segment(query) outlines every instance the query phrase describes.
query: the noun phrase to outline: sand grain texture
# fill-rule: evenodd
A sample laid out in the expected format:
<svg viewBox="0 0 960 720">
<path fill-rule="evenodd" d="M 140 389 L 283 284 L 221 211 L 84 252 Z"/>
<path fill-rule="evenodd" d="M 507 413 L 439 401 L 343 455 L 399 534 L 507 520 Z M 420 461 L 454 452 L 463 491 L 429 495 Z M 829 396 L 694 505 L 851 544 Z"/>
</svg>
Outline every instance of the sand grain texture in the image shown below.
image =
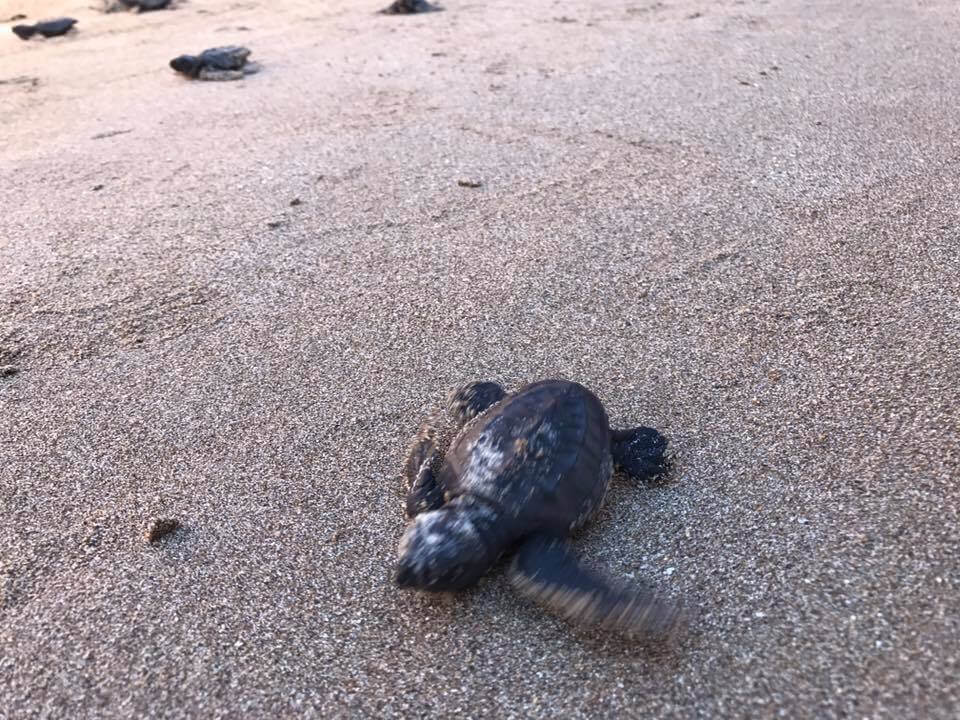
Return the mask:
<svg viewBox="0 0 960 720">
<path fill-rule="evenodd" d="M 374 14 L 383 3 L 190 0 L 171 12 L 98 14 L 76 2 L 0 2 L 0 17 L 70 15 L 81 20 L 73 36 L 24 43 L 0 27 L 0 364 L 18 368 L 0 384 L 0 717 L 345 717 L 953 717 L 958 706 L 960 307 L 960 77 L 955 68 L 960 12 L 952 0 L 817 3 L 816 13 L 791 2 L 446 2 L 446 12 L 400 18 Z M 600 393 L 617 425 L 652 423 L 670 436 L 679 458 L 672 484 L 645 490 L 616 482 L 603 513 L 578 541 L 584 556 L 621 578 L 655 585 L 700 605 L 700 621 L 681 649 L 661 654 L 570 628 L 513 595 L 501 570 L 451 602 L 429 601 L 386 584 L 402 524 L 401 454 L 422 417 L 458 382 L 481 377 L 517 384 L 550 375 L 579 380 Z M 221 44 L 246 44 L 264 70 L 235 83 L 189 83 L 166 66 L 172 56 Z M 151 545 L 141 539 L 149 517 L 179 518 L 184 528 Z"/>
</svg>

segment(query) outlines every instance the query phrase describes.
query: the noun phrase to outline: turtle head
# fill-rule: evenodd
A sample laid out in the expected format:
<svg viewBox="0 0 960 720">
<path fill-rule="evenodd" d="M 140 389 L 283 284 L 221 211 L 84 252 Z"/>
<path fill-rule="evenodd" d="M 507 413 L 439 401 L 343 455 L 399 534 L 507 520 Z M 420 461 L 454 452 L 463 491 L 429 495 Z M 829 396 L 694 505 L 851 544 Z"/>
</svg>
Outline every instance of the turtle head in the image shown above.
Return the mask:
<svg viewBox="0 0 960 720">
<path fill-rule="evenodd" d="M 202 66 L 202 62 L 199 57 L 190 55 L 181 55 L 171 60 L 170 63 L 171 68 L 178 72 L 183 73 L 192 77 L 197 77 Z"/>
<path fill-rule="evenodd" d="M 496 558 L 492 558 L 489 549 L 482 539 L 470 510 L 458 507 L 455 503 L 436 510 L 418 515 L 405 532 L 399 544 L 399 558 L 393 580 L 400 588 L 415 588 L 434 592 L 455 591 L 473 584 L 491 567 Z"/>
<path fill-rule="evenodd" d="M 479 381 L 470 383 L 454 390 L 450 395 L 448 401 L 448 412 L 453 419 L 460 424 L 464 424 L 504 398 L 506 394 L 503 388 L 496 383 L 487 381 Z"/>
<path fill-rule="evenodd" d="M 29 25 L 24 25 L 23 24 L 12 27 L 12 32 L 18 36 L 21 40 L 26 40 L 33 36 L 36 32 L 35 26 Z"/>
</svg>

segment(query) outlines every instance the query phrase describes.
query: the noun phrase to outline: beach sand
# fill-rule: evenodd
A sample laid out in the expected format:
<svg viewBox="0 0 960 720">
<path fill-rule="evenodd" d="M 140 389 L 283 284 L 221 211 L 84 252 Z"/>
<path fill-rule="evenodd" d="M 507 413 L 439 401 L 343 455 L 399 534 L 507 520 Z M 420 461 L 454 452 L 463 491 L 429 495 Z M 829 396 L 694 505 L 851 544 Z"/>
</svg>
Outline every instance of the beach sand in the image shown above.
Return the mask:
<svg viewBox="0 0 960 720">
<path fill-rule="evenodd" d="M 0 716 L 13 718 L 526 717 L 955 717 L 960 701 L 960 411 L 960 75 L 956 71 L 960 10 L 954 0 L 798 3 L 745 1 L 452 2 L 441 12 L 412 17 L 377 16 L 380 3 L 192 0 L 169 12 L 97 14 L 90 1 L 2 0 L 0 17 L 69 15 L 81 21 L 69 37 L 22 42 L 0 25 L 0 366 L 0 562 Z M 654 425 L 670 436 L 678 461 L 668 484 L 646 489 L 615 480 L 603 513 L 576 541 L 587 563 L 695 604 L 699 618 L 679 648 L 657 649 L 569 626 L 513 594 L 500 567 L 471 592 L 435 599 L 393 589 L 387 581 L 403 526 L 401 463 L 409 436 L 454 384 L 483 377 L 514 386 L 552 375 L 580 381 L 600 394 L 615 426 Z M 224 44 L 247 44 L 264 70 L 235 83 L 191 83 L 167 67 L 172 56 Z M 151 520 L 170 518 L 182 527 L 151 544 L 143 539 Z"/>
</svg>

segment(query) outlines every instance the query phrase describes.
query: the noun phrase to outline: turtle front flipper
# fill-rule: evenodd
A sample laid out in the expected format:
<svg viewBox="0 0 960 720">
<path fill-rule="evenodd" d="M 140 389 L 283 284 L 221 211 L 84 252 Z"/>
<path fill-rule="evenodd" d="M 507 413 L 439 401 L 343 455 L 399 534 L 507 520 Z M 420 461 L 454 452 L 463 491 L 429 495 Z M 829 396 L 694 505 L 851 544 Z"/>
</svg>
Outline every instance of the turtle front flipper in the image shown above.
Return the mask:
<svg viewBox="0 0 960 720">
<path fill-rule="evenodd" d="M 444 489 L 436 478 L 450 442 L 460 431 L 466 423 L 501 400 L 506 394 L 502 387 L 493 382 L 481 381 L 461 386 L 450 393 L 447 402 L 447 408 L 435 411 L 423 424 L 411 443 L 404 465 L 404 472 L 409 491 L 406 503 L 407 516 L 412 518 L 423 512 L 437 509 L 445 504 Z"/>
<path fill-rule="evenodd" d="M 404 465 L 404 475 L 407 481 L 408 493 L 406 501 L 406 515 L 411 518 L 421 513 L 438 509 L 444 504 L 444 492 L 437 481 L 435 473 L 442 459 L 444 441 L 451 432 L 450 424 L 447 420 L 445 411 L 441 410 L 433 413 L 422 425 L 410 445 Z"/>
<path fill-rule="evenodd" d="M 637 481 L 648 481 L 669 471 L 669 461 L 665 453 L 668 443 L 668 439 L 652 427 L 639 427 L 628 430 L 611 432 L 611 454 L 616 467 Z"/>
<path fill-rule="evenodd" d="M 506 396 L 506 392 L 499 384 L 488 381 L 475 381 L 462 386 L 451 392 L 448 401 L 448 411 L 452 420 L 459 428 L 500 401 Z"/>
<path fill-rule="evenodd" d="M 244 70 L 227 70 L 203 67 L 199 71 L 197 76 L 199 80 L 210 81 L 233 81 L 242 79 L 245 75 Z"/>
<path fill-rule="evenodd" d="M 520 545 L 510 571 L 511 582 L 521 593 L 566 619 L 582 625 L 591 625 L 628 634 L 637 634 L 652 638 L 664 638 L 672 635 L 686 624 L 686 613 L 682 605 L 661 598 L 653 592 L 619 586 L 580 565 L 566 540 L 546 535 L 535 535 Z"/>
</svg>

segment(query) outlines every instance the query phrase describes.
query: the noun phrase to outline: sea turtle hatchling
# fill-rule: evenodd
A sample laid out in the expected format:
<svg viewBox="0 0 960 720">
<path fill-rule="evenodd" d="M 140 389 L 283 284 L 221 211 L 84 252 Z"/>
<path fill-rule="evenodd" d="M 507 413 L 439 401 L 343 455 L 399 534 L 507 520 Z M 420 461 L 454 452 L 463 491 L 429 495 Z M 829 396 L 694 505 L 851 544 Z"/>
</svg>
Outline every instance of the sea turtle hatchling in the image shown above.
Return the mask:
<svg viewBox="0 0 960 720">
<path fill-rule="evenodd" d="M 381 14 L 394 15 L 416 14 L 421 13 L 439 11 L 444 9 L 425 0 L 394 0 L 391 4 L 379 11 Z"/>
<path fill-rule="evenodd" d="M 39 22 L 32 25 L 21 24 L 11 27 L 13 33 L 23 40 L 27 40 L 35 35 L 39 35 L 46 38 L 61 36 L 66 34 L 71 31 L 78 21 L 75 19 L 67 17 L 65 17 Z"/>
<path fill-rule="evenodd" d="M 636 479 L 647 480 L 667 472 L 666 439 L 654 429 L 645 427 L 611 432 L 604 407 L 596 395 L 578 383 L 550 379 L 524 386 L 509 395 L 495 382 L 473 382 L 451 393 L 446 407 L 426 420 L 410 446 L 404 470 L 409 487 L 405 508 L 410 521 L 400 541 L 394 580 L 398 586 L 438 592 L 459 590 L 473 584 L 493 566 L 504 552 L 516 550 L 508 576 L 516 590 L 571 621 L 651 638 L 668 636 L 687 623 L 684 605 L 666 600 L 654 592 L 620 586 L 579 564 L 566 538 L 590 520 L 602 504 L 614 467 Z"/>
<path fill-rule="evenodd" d="M 103 4 L 102 10 L 106 13 L 110 13 L 128 10 L 135 10 L 138 12 L 145 12 L 166 9 L 170 6 L 172 0 L 102 0 Z"/>
<path fill-rule="evenodd" d="M 177 71 L 195 79 L 216 81 L 227 80 L 236 80 L 260 70 L 260 65 L 246 61 L 251 52 L 248 48 L 240 46 L 225 46 L 205 50 L 199 56 L 187 55 L 181 55 L 170 61 L 170 66 Z"/>
</svg>

